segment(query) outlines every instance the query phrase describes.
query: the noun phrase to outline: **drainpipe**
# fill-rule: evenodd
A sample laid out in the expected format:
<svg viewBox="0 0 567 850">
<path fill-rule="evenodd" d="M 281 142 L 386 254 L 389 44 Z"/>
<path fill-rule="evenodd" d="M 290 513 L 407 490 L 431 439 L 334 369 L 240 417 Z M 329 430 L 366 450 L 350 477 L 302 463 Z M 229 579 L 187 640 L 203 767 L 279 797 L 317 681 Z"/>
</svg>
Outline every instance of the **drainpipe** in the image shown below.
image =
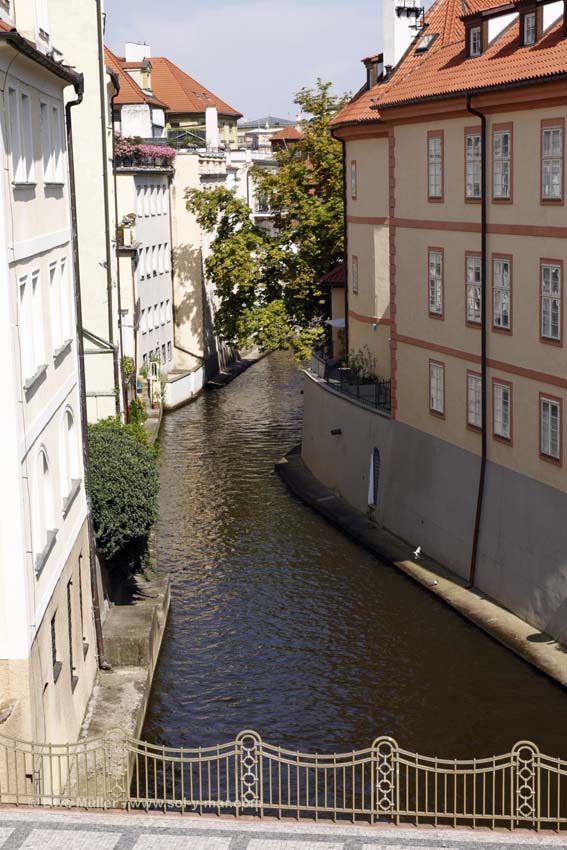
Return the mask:
<svg viewBox="0 0 567 850">
<path fill-rule="evenodd" d="M 111 98 L 112 151 L 113 173 L 115 211 L 115 225 L 117 228 L 118 222 L 118 190 L 116 168 L 116 139 L 114 131 L 114 110 L 115 100 L 120 90 L 120 85 L 118 76 L 114 72 L 108 71 L 116 91 Z M 117 292 L 120 359 L 124 358 L 123 324 L 122 311 L 120 261 L 118 253 L 117 230 L 115 235 L 116 245 L 117 275 Z M 121 375 L 122 380 L 120 385 L 116 386 L 122 386 L 124 414 L 127 423 L 129 417 L 128 396 L 128 391 L 123 380 L 123 375 Z M 136 332 L 134 327 L 134 337 L 136 341 Z M 133 367 L 137 368 L 136 361 Z M 133 300 L 135 314 L 135 299 L 134 302 Z"/>
<path fill-rule="evenodd" d="M 480 119 L 481 123 L 481 270 L 481 441 L 481 464 L 478 489 L 469 581 L 468 587 L 474 586 L 475 582 L 485 486 L 485 481 L 487 457 L 487 325 L 486 321 L 487 313 L 486 283 L 487 277 L 487 184 L 486 151 L 486 115 L 471 107 L 471 96 L 467 93 L 466 108 L 469 113 Z"/>
<path fill-rule="evenodd" d="M 108 338 L 114 349 L 113 354 L 114 382 L 116 390 L 116 415 L 120 417 L 121 407 L 119 395 L 120 379 L 119 351 L 114 342 L 113 313 L 112 304 L 112 237 L 110 225 L 110 205 L 108 185 L 109 177 L 108 166 L 106 99 L 106 70 L 104 58 L 104 46 L 103 13 L 101 0 L 95 0 L 97 19 L 99 78 L 101 117 L 101 127 L 105 217 L 106 257 L 108 316 Z"/>
<path fill-rule="evenodd" d="M 346 140 L 340 139 L 342 147 L 343 177 L 343 198 L 344 212 L 343 217 L 344 239 L 344 279 L 345 321 L 345 332 L 344 337 L 345 355 L 348 359 L 349 349 L 349 318 L 348 313 L 349 307 L 348 284 L 348 234 L 347 211 L 347 182 L 348 178 L 347 171 Z"/>
<path fill-rule="evenodd" d="M 76 189 L 74 154 L 71 109 L 82 103 L 84 92 L 84 78 L 81 74 L 81 80 L 75 87 L 77 99 L 65 105 L 69 174 L 70 204 L 71 217 L 74 294 L 76 321 L 76 334 L 78 349 L 78 357 L 82 442 L 89 544 L 89 556 L 91 587 L 96 640 L 96 653 L 99 669 L 110 669 L 104 658 L 104 650 L 100 606 L 97 559 L 93 519 L 91 489 L 91 475 L 87 411 L 84 344 L 81 295 Z"/>
</svg>

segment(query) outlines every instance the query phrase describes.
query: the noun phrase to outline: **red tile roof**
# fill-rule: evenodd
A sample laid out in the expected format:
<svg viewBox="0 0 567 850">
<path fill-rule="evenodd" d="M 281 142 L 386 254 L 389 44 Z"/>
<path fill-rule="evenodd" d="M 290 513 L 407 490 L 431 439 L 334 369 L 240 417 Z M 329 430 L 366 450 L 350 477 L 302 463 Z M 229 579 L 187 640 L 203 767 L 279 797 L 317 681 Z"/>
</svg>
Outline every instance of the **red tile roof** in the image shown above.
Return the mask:
<svg viewBox="0 0 567 850">
<path fill-rule="evenodd" d="M 105 63 L 112 71 L 118 75 L 120 87 L 120 91 L 115 99 L 117 105 L 141 104 L 146 103 L 152 106 L 167 109 L 167 105 L 157 98 L 158 97 L 147 95 L 125 70 L 126 64 L 122 59 L 114 54 L 105 46 Z"/>
<path fill-rule="evenodd" d="M 362 92 L 333 119 L 332 126 L 380 121 L 380 108 L 451 95 L 524 81 L 549 78 L 553 76 L 567 73 L 567 40 L 563 36 L 563 21 L 562 17 L 546 31 L 536 44 L 524 47 L 520 44 L 518 19 L 511 23 L 488 47 L 480 57 L 467 58 L 465 52 L 465 32 L 462 20 L 463 10 L 460 0 L 437 0 L 424 17 L 428 33 L 439 33 L 438 37 L 426 52 L 418 53 L 416 49 L 422 37 L 422 32 L 388 80 Z M 467 0 L 467 13 L 495 7 L 495 0 Z"/>
<path fill-rule="evenodd" d="M 284 128 L 272 136 L 271 137 L 271 141 L 299 141 L 302 137 L 302 133 L 293 126 L 289 126 Z"/>
<path fill-rule="evenodd" d="M 337 264 L 319 280 L 319 285 L 328 285 L 334 287 L 340 287 L 345 285 L 345 265 L 342 261 Z"/>
<path fill-rule="evenodd" d="M 242 117 L 240 113 L 188 75 L 168 59 L 161 57 L 151 58 L 152 72 L 152 87 L 156 96 L 168 103 L 170 113 L 183 114 L 204 114 L 207 107 L 216 107 L 220 115 L 228 116 L 236 118 Z"/>
</svg>

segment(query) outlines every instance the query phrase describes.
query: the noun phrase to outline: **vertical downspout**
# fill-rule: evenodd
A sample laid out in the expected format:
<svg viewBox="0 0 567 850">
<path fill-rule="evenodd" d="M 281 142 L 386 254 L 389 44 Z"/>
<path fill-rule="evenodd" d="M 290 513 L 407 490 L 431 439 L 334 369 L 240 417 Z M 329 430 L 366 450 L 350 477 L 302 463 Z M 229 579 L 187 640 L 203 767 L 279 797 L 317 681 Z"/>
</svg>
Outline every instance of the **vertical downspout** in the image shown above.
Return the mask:
<svg viewBox="0 0 567 850">
<path fill-rule="evenodd" d="M 86 392 L 85 363 L 81 293 L 76 189 L 73 137 L 71 112 L 72 108 L 82 103 L 84 92 L 84 79 L 81 74 L 81 81 L 76 86 L 77 99 L 66 104 L 66 126 L 68 157 L 72 240 L 74 293 L 76 320 L 76 334 L 78 350 L 79 379 L 83 459 L 87 508 L 91 589 L 95 627 L 97 658 L 98 666 L 102 669 L 108 669 L 108 665 L 104 658 L 104 649 L 100 605 L 97 559 L 92 509 L 90 460 Z"/>
<path fill-rule="evenodd" d="M 346 142 L 344 139 L 340 139 L 342 147 L 343 177 L 343 201 L 344 209 L 343 216 L 344 238 L 344 280 L 345 318 L 345 333 L 344 337 L 345 343 L 345 358 L 349 356 L 349 307 L 348 284 L 348 234 L 347 211 L 347 183 L 348 179 L 347 170 Z"/>
<path fill-rule="evenodd" d="M 117 75 L 111 72 L 110 75 L 115 88 L 115 92 L 111 99 L 112 150 L 113 176 L 115 208 L 115 226 L 118 227 L 118 190 L 116 168 L 116 139 L 114 131 L 114 108 L 115 100 L 120 90 L 120 83 Z M 117 230 L 115 236 L 117 271 L 117 292 L 120 359 L 124 358 L 123 324 L 121 290 L 121 280 L 120 261 L 118 255 Z M 129 409 L 128 404 L 127 387 L 125 386 L 122 373 L 121 382 L 123 397 L 124 416 L 126 422 L 128 421 Z M 133 301 L 135 315 L 135 300 Z M 136 362 L 134 367 L 137 368 Z M 134 315 L 132 320 L 134 323 Z"/>
<path fill-rule="evenodd" d="M 485 486 L 485 481 L 487 458 L 487 325 L 486 321 L 487 313 L 486 284 L 487 274 L 487 185 L 486 140 L 486 115 L 472 108 L 470 94 L 467 94 L 466 107 L 469 113 L 480 119 L 481 123 L 481 294 L 481 443 L 481 464 L 478 491 L 469 580 L 469 586 L 473 587 L 475 583 Z"/>
<path fill-rule="evenodd" d="M 113 313 L 112 304 L 112 254 L 110 224 L 110 206 L 108 186 L 109 177 L 108 168 L 107 127 L 106 104 L 106 84 L 105 75 L 103 17 L 101 0 L 95 0 L 97 17 L 97 25 L 99 61 L 99 76 L 102 146 L 104 194 L 106 252 L 107 291 L 108 309 L 108 338 L 113 347 L 113 357 L 114 379 L 116 395 L 116 414 L 120 417 L 121 409 L 119 394 L 121 384 L 120 383 L 119 353 L 114 341 Z"/>
</svg>

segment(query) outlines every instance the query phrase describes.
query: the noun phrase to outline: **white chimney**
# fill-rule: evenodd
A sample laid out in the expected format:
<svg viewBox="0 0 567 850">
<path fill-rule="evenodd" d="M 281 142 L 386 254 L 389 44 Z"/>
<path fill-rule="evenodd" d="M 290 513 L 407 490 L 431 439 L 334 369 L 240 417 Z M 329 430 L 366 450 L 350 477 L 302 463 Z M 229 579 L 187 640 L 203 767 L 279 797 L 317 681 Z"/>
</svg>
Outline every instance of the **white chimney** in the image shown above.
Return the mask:
<svg viewBox="0 0 567 850">
<path fill-rule="evenodd" d="M 125 62 L 141 62 L 146 58 L 151 58 L 151 46 L 145 43 L 141 43 L 127 42 L 125 45 Z"/>
<path fill-rule="evenodd" d="M 216 107 L 207 107 L 205 115 L 206 133 L 206 144 L 208 149 L 218 150 L 220 145 L 220 140 L 218 122 L 218 113 Z"/>
<path fill-rule="evenodd" d="M 396 66 L 410 45 L 416 33 L 416 29 L 410 29 L 410 25 L 415 24 L 421 0 L 382 0 L 383 24 L 383 57 L 384 69 L 388 66 Z"/>
</svg>

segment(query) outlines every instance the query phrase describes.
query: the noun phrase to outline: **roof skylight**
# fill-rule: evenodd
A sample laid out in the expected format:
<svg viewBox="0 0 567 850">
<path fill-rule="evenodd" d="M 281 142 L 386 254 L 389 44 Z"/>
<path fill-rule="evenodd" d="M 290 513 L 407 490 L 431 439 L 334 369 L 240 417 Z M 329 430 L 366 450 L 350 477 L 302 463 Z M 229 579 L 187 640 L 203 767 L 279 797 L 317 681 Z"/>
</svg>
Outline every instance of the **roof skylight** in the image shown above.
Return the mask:
<svg viewBox="0 0 567 850">
<path fill-rule="evenodd" d="M 416 53 L 422 53 L 427 51 L 438 36 L 438 33 L 427 33 L 421 40 L 418 45 L 416 49 Z"/>
</svg>

